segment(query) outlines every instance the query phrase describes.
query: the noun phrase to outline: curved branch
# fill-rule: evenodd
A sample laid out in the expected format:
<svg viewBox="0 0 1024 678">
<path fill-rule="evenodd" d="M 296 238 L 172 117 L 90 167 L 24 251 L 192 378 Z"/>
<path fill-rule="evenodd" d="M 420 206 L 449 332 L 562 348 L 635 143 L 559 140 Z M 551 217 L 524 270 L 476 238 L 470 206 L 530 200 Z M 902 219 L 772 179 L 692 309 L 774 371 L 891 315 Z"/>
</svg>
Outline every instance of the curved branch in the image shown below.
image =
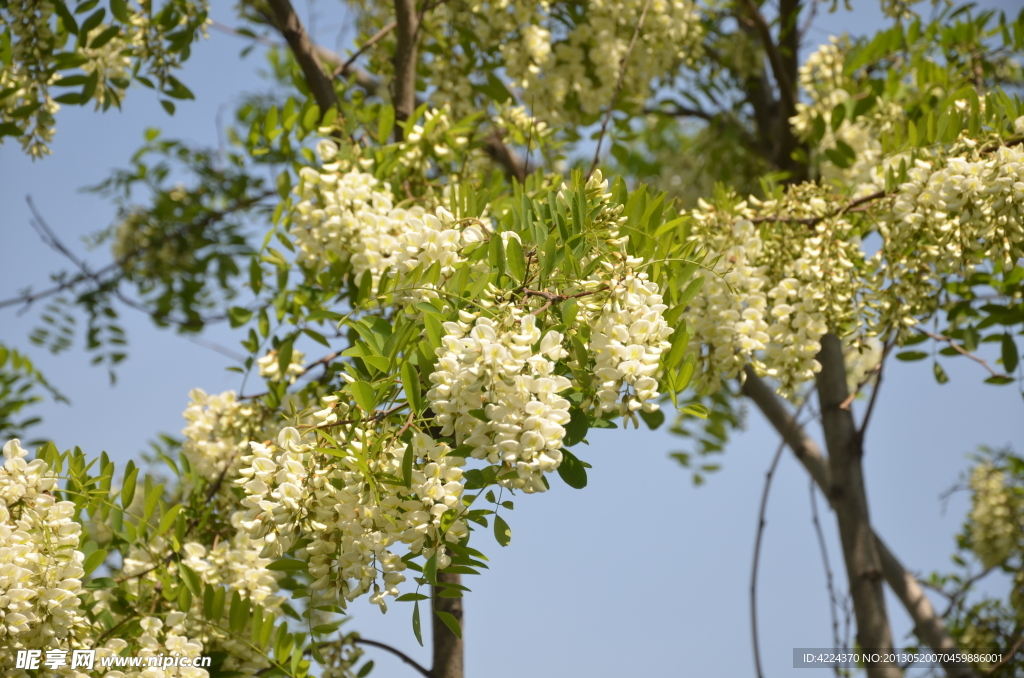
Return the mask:
<svg viewBox="0 0 1024 678">
<path fill-rule="evenodd" d="M 325 73 L 314 45 L 289 0 L 267 0 L 271 11 L 266 17 L 270 22 L 286 40 L 320 109 L 322 114 L 338 103 L 331 78 Z"/>
<path fill-rule="evenodd" d="M 789 422 L 796 421 L 780 399 L 764 381 L 747 365 L 742 393 L 751 399 L 778 432 L 786 439 L 787 443 L 823 493 L 831 507 L 833 502 L 828 490 L 831 485 L 830 471 L 820 448 L 801 425 L 791 426 Z M 933 650 L 954 653 L 958 652 L 957 644 L 913 575 L 908 572 L 880 538 L 875 533 L 874 538 L 881 563 L 882 573 L 887 583 L 897 596 L 913 620 L 915 633 Z M 968 665 L 955 662 L 942 664 L 948 678 L 977 678 L 977 673 Z"/>
<path fill-rule="evenodd" d="M 409 665 L 426 678 L 431 678 L 432 673 L 403 652 L 391 646 L 381 642 L 362 638 L 355 638 L 353 642 L 359 644 L 375 647 L 391 653 L 398 657 L 404 662 Z"/>
</svg>

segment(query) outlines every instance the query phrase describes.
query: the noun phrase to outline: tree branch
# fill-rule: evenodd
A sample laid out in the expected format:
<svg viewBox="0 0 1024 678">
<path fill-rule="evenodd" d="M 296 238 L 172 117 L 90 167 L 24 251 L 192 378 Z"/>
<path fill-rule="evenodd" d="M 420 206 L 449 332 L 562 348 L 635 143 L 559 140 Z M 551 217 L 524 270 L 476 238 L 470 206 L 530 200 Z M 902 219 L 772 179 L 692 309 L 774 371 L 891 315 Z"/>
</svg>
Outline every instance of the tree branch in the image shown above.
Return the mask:
<svg viewBox="0 0 1024 678">
<path fill-rule="evenodd" d="M 835 591 L 834 580 L 827 548 L 818 513 L 816 498 L 816 487 L 814 479 L 810 477 L 809 484 L 812 522 L 819 545 L 826 577 L 826 586 L 829 598 L 833 632 L 833 639 L 834 649 L 841 651 L 845 649 L 842 645 L 842 641 L 840 637 L 838 615 L 838 601 Z M 834 668 L 837 678 L 841 676 L 841 670 L 836 664 Z"/>
<path fill-rule="evenodd" d="M 392 86 L 392 93 L 396 120 L 405 121 L 412 115 L 416 107 L 416 76 L 419 17 L 416 11 L 415 0 L 394 0 L 396 19 L 396 47 L 394 57 L 395 77 Z M 402 131 L 400 126 L 394 126 L 396 139 L 401 141 Z"/>
<path fill-rule="evenodd" d="M 433 662 L 430 674 L 432 678 L 464 678 L 464 642 L 461 635 L 457 636 L 441 619 L 437 614 L 432 614 L 432 632 Z M 432 586 L 432 610 L 452 614 L 464 633 L 463 599 L 441 596 L 446 584 L 460 585 L 462 575 L 441 571 L 437 575 L 437 585 Z"/>
<path fill-rule="evenodd" d="M 834 509 L 833 502 L 827 489 L 831 486 L 830 471 L 820 448 L 814 440 L 810 438 L 803 427 L 788 424 L 794 419 L 780 399 L 764 381 L 749 366 L 745 368 L 745 380 L 741 392 L 751 399 L 785 440 Z M 897 595 L 915 623 L 915 631 L 921 640 L 934 650 L 952 653 L 958 653 L 957 646 L 940 617 L 914 577 L 907 571 L 877 535 L 873 535 L 881 562 L 883 576 L 890 587 Z M 976 678 L 977 674 L 967 664 L 945 663 L 944 668 L 949 678 Z"/>
<path fill-rule="evenodd" d="M 767 472 L 759 510 L 758 525 L 756 535 L 750 586 L 750 600 L 752 641 L 756 673 L 759 678 L 763 678 L 763 673 L 759 645 L 759 637 L 757 621 L 757 579 L 761 547 L 766 521 L 766 510 L 772 481 L 779 461 L 786 446 L 786 440 L 784 436 L 780 441 Z M 791 428 L 798 426 L 797 419 L 807 401 L 805 399 L 790 423 Z"/>
<path fill-rule="evenodd" d="M 962 355 L 983 366 L 989 373 L 992 377 L 1004 379 L 1012 379 L 1009 375 L 1002 373 L 996 371 L 982 358 L 968 351 L 953 339 L 946 336 L 928 331 L 921 328 L 914 328 L 920 333 L 934 340 L 946 343 L 952 348 Z"/>
<path fill-rule="evenodd" d="M 325 72 L 322 66 L 316 49 L 289 0 L 266 0 L 271 11 L 267 18 L 286 40 L 322 113 L 338 104 L 332 81 Z"/>
<path fill-rule="evenodd" d="M 432 673 L 403 652 L 391 646 L 381 642 L 362 638 L 354 638 L 353 643 L 375 647 L 391 653 L 400 658 L 402 661 L 411 666 L 419 673 L 426 678 L 431 678 Z"/>
<path fill-rule="evenodd" d="M 595 171 L 599 162 L 603 139 L 623 86 L 627 64 L 638 38 L 652 0 L 646 0 L 627 49 L 620 62 L 619 74 L 614 92 L 600 130 L 592 164 L 587 175 L 588 179 Z"/>
</svg>

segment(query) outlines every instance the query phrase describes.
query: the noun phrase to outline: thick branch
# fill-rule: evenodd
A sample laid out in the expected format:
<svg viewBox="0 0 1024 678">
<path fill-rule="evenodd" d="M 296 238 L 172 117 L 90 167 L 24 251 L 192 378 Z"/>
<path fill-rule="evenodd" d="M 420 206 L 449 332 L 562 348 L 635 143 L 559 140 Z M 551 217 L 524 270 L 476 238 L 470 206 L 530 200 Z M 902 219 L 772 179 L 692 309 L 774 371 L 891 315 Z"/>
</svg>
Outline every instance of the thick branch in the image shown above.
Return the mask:
<svg viewBox="0 0 1024 678">
<path fill-rule="evenodd" d="M 832 506 L 832 499 L 829 492 L 831 480 L 829 467 L 820 448 L 801 426 L 793 426 L 789 423 L 795 420 L 781 400 L 763 380 L 747 366 L 742 392 L 753 401 L 777 431 L 782 435 Z M 899 598 L 915 623 L 915 632 L 921 640 L 935 651 L 957 652 L 957 646 L 942 620 L 912 575 L 905 569 L 881 540 L 874 534 L 874 538 L 880 558 L 883 576 L 890 587 Z M 948 678 L 976 678 L 977 674 L 968 666 L 957 664 L 943 664 Z"/>
<path fill-rule="evenodd" d="M 395 0 L 396 24 L 396 46 L 394 58 L 395 78 L 392 86 L 396 120 L 405 121 L 412 115 L 416 106 L 416 74 L 419 21 L 414 0 Z M 395 126 L 396 137 L 401 138 L 401 127 Z"/>
<path fill-rule="evenodd" d="M 841 340 L 831 333 L 822 337 L 818 361 L 822 365 L 817 380 L 823 427 L 828 451 L 831 485 L 827 491 L 837 518 L 857 627 L 859 646 L 885 652 L 892 648 L 892 638 L 885 606 L 881 565 L 870 522 L 862 463 L 862 449 L 851 411 L 842 407 L 849 394 L 846 379 L 845 362 Z M 867 666 L 868 678 L 899 678 L 901 671 L 894 663 L 874 663 Z"/>
<path fill-rule="evenodd" d="M 453 633 L 437 614 L 432 614 L 432 630 L 433 662 L 430 674 L 431 678 L 464 678 L 464 652 L 463 639 Z M 442 571 L 437 573 L 438 585 L 432 587 L 432 609 L 453 615 L 464 632 L 463 599 L 446 597 L 439 595 L 445 588 L 445 584 L 460 585 L 461 575 Z"/>
<path fill-rule="evenodd" d="M 267 17 L 286 40 L 322 113 L 337 105 L 337 99 L 331 79 L 325 72 L 322 66 L 315 46 L 312 42 L 289 0 L 267 0 L 272 13 Z"/>
</svg>

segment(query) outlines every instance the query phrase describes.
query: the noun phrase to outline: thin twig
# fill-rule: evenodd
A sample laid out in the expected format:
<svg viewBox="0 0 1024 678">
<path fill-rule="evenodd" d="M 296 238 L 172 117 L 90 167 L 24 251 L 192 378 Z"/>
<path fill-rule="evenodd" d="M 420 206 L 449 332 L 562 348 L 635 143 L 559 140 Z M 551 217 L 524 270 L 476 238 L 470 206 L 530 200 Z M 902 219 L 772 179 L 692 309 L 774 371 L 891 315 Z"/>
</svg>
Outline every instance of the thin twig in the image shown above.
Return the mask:
<svg viewBox="0 0 1024 678">
<path fill-rule="evenodd" d="M 952 338 L 925 330 L 921 328 L 915 328 L 919 332 L 937 341 L 945 342 L 957 352 L 981 365 L 989 372 L 992 377 L 1004 379 L 1011 379 L 1010 376 L 1004 373 L 998 372 L 991 367 L 986 360 L 968 351 L 960 345 Z"/>
<path fill-rule="evenodd" d="M 1024 645 L 1024 634 L 1023 632 L 1014 644 L 1002 659 L 986 672 L 986 675 L 990 675 L 1010 661 L 1021 647 Z"/>
<path fill-rule="evenodd" d="M 355 638 L 353 642 L 360 644 L 376 647 L 382 649 L 391 653 L 398 657 L 403 661 L 411 666 L 419 673 L 427 678 L 431 678 L 432 673 L 410 657 L 396 648 L 380 642 L 372 640 L 360 638 Z"/>
<path fill-rule="evenodd" d="M 626 52 L 620 62 L 620 70 L 615 90 L 602 124 L 598 138 L 593 161 L 587 176 L 588 180 L 598 166 L 603 139 L 614 110 L 623 85 L 627 64 L 643 25 L 651 0 L 646 0 Z"/>
<path fill-rule="evenodd" d="M 397 22 L 391 22 L 385 26 L 372 36 L 343 63 L 337 66 L 334 70 L 332 76 L 336 78 L 348 71 L 348 70 L 359 57 L 380 40 L 397 27 Z"/>
<path fill-rule="evenodd" d="M 884 346 L 881 358 L 877 367 L 877 378 L 871 394 L 865 414 L 860 426 L 856 434 L 862 446 L 868 424 L 872 416 L 877 399 L 879 393 L 883 375 L 885 361 L 889 353 L 895 344 L 895 339 Z"/>
<path fill-rule="evenodd" d="M 145 247 L 139 246 L 107 265 L 89 274 L 80 273 L 54 286 L 35 293 L 26 292 L 16 297 L 0 300 L 0 308 L 17 305 L 30 306 L 37 301 L 63 292 L 91 279 L 95 280 L 121 268 L 146 251 Z M 199 220 L 186 224 L 182 228 L 167 232 L 156 244 L 161 244 L 173 238 L 182 236 L 191 231 L 201 229 L 233 212 L 246 209 L 255 205 L 271 195 L 276 195 L 276 191 L 266 191 L 222 210 L 210 212 Z M 113 281 L 103 281 L 108 283 Z"/>
<path fill-rule="evenodd" d="M 792 418 L 790 425 L 791 430 L 787 434 L 782 436 L 767 472 L 759 510 L 758 525 L 755 541 L 750 588 L 751 630 L 756 672 L 758 678 L 763 678 L 763 673 L 760 652 L 757 619 L 757 582 L 760 554 L 766 522 L 766 511 L 772 480 L 778 464 L 787 443 L 787 438 L 801 428 L 797 421 L 805 405 L 809 402 L 810 396 L 814 389 L 812 388 Z"/>
<path fill-rule="evenodd" d="M 835 591 L 833 575 L 829 560 L 828 551 L 819 517 L 816 500 L 816 485 L 814 479 L 810 477 L 809 482 L 812 521 L 819 545 L 826 576 L 826 584 L 830 602 L 830 610 L 832 622 L 834 647 L 837 651 L 845 649 L 841 644 L 837 607 L 838 603 Z M 842 675 L 837 664 L 833 666 L 837 676 Z"/>
</svg>

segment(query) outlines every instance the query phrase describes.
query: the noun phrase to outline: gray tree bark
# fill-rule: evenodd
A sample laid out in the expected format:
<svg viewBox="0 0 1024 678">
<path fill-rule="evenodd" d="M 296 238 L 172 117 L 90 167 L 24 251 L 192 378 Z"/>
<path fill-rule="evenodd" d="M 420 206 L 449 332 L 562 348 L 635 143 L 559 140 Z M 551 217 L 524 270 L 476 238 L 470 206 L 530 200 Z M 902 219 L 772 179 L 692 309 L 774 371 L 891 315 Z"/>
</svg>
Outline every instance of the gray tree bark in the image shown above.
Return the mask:
<svg viewBox="0 0 1024 678">
<path fill-rule="evenodd" d="M 850 409 L 842 407 L 849 395 L 846 378 L 845 361 L 841 341 L 836 335 L 829 333 L 822 338 L 818 360 L 822 368 L 816 379 L 824 433 L 829 456 L 830 484 L 826 493 L 836 514 L 857 626 L 857 639 L 862 648 L 882 652 L 892 650 L 892 638 L 885 606 L 882 566 L 870 522 L 862 465 L 863 448 Z M 866 667 L 869 678 L 898 678 L 903 674 L 897 665 L 889 663 L 873 663 Z"/>
<path fill-rule="evenodd" d="M 834 509 L 829 491 L 832 483 L 829 465 L 818 445 L 795 420 L 782 401 L 763 380 L 756 375 L 751 367 L 746 367 L 742 393 L 751 399 L 789 446 Z M 912 573 L 908 572 L 881 540 L 873 534 L 882 565 L 883 576 L 914 621 L 914 631 L 923 642 L 935 651 L 958 653 L 958 646 Z M 943 667 L 948 678 L 977 678 L 978 674 L 968 665 L 957 662 L 944 662 Z"/>
<path fill-rule="evenodd" d="M 464 646 L 463 639 L 455 635 L 437 615 L 431 613 L 433 661 L 431 671 L 432 678 L 464 678 Z M 464 630 L 463 613 L 463 599 L 443 597 L 438 595 L 446 583 L 461 584 L 461 575 L 442 572 L 437 573 L 438 586 L 432 586 L 432 609 L 452 614 Z"/>
</svg>

